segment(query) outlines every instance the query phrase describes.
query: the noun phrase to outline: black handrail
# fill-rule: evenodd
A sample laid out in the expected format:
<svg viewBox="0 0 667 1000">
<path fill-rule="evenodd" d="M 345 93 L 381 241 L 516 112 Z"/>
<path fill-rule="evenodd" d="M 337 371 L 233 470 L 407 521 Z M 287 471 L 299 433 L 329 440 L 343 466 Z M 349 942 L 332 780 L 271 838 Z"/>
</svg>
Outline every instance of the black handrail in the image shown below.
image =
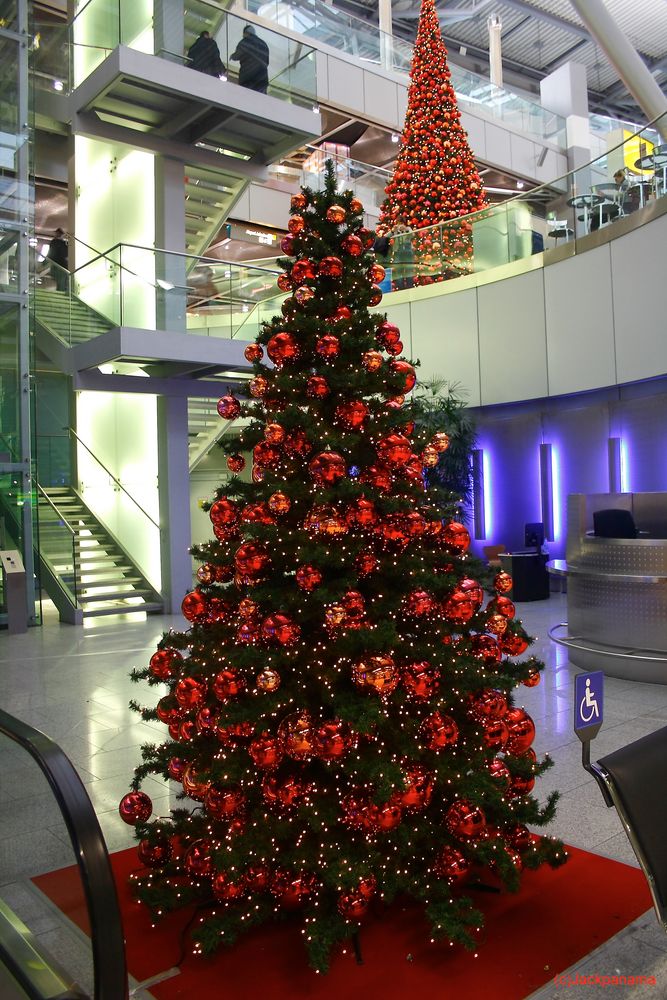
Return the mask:
<svg viewBox="0 0 667 1000">
<path fill-rule="evenodd" d="M 128 1000 L 128 983 L 123 930 L 116 888 L 106 846 L 98 820 L 85 788 L 74 767 L 61 748 L 46 735 L 0 709 L 0 732 L 14 741 L 31 755 L 47 779 L 66 825 L 77 862 L 85 894 L 90 925 L 94 968 L 94 1000 Z"/>
</svg>

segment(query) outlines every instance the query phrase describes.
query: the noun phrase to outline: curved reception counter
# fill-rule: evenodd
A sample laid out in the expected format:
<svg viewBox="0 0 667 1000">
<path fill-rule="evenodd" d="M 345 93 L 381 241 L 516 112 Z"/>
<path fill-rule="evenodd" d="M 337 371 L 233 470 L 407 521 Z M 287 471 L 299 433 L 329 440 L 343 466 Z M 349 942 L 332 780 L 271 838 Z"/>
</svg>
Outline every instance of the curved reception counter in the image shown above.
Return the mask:
<svg viewBox="0 0 667 1000">
<path fill-rule="evenodd" d="M 601 669 L 611 676 L 667 684 L 667 493 L 572 496 L 568 496 L 567 527 L 567 561 L 550 567 L 553 573 L 567 576 L 567 633 L 563 634 L 564 625 L 552 630 L 552 638 L 567 647 L 570 661 L 585 670 Z M 638 537 L 610 537 L 615 530 L 606 523 L 604 537 L 593 532 L 594 513 L 611 510 L 630 512 L 620 518 L 620 534 L 634 521 Z"/>
</svg>

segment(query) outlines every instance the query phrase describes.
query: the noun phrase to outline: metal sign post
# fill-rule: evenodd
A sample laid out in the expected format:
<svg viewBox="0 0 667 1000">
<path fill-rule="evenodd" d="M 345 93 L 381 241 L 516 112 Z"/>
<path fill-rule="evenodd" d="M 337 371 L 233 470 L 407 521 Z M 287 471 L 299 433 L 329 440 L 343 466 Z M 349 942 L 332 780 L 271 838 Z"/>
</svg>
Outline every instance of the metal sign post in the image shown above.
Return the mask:
<svg viewBox="0 0 667 1000">
<path fill-rule="evenodd" d="M 590 743 L 597 735 L 601 727 L 603 719 L 604 674 L 601 670 L 589 673 L 579 674 L 575 677 L 574 704 L 574 731 L 582 743 L 582 764 L 586 770 L 590 770 Z"/>
<path fill-rule="evenodd" d="M 19 552 L 15 550 L 5 550 L 0 552 L 0 561 L 3 577 L 8 626 L 9 634 L 23 633 L 27 631 L 27 613 L 25 597 L 25 583 L 26 575 L 24 566 Z"/>
</svg>

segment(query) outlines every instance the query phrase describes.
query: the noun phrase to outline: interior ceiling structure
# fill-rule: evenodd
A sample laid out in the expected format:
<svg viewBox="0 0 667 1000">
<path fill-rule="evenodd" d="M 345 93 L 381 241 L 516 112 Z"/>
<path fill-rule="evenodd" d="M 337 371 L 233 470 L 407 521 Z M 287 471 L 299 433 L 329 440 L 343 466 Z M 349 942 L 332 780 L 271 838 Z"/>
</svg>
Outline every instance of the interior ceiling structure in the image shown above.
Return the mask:
<svg viewBox="0 0 667 1000">
<path fill-rule="evenodd" d="M 502 59 L 508 84 L 534 90 L 541 79 L 570 59 L 587 67 L 590 110 L 642 122 L 645 118 L 604 53 L 592 39 L 569 0 L 436 0 L 442 31 L 453 61 L 488 73 L 488 18 L 492 15 L 499 17 L 502 25 Z M 663 91 L 667 85 L 667 0 L 604 0 L 609 12 L 640 54 Z M 391 0 L 394 35 L 414 41 L 421 4 L 419 0 Z M 355 15 L 378 23 L 378 0 L 334 0 L 334 5 Z"/>
</svg>

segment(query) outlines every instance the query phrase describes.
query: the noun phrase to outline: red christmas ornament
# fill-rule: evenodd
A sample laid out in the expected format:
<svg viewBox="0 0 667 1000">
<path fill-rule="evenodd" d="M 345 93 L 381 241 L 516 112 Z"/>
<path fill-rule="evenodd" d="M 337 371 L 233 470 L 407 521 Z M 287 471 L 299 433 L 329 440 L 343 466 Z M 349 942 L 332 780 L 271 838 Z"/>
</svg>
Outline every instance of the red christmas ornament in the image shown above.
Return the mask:
<svg viewBox="0 0 667 1000">
<path fill-rule="evenodd" d="M 535 736 L 535 726 L 530 716 L 521 708 L 511 708 L 505 717 L 509 732 L 508 749 L 511 753 L 522 754 L 530 748 Z"/>
<path fill-rule="evenodd" d="M 341 603 L 348 619 L 357 619 L 362 617 L 365 612 L 365 604 L 363 596 L 359 591 L 354 590 L 350 590 L 343 595 Z"/>
<path fill-rule="evenodd" d="M 277 279 L 276 283 L 278 287 L 281 291 L 286 292 L 292 289 L 292 283 L 290 277 L 286 274 L 280 274 Z"/>
<path fill-rule="evenodd" d="M 184 617 L 189 621 L 193 622 L 197 621 L 205 616 L 207 611 L 207 602 L 204 596 L 196 589 L 185 596 L 182 602 L 181 609 Z"/>
<path fill-rule="evenodd" d="M 271 875 L 268 865 L 252 865 L 247 870 L 245 874 L 245 880 L 248 891 L 253 892 L 261 892 L 266 890 L 269 886 Z"/>
<path fill-rule="evenodd" d="M 168 774 L 171 779 L 180 783 L 182 782 L 184 772 L 187 766 L 187 762 L 181 758 L 174 757 L 169 760 L 168 767 Z"/>
<path fill-rule="evenodd" d="M 286 435 L 285 427 L 275 422 L 267 423 L 264 429 L 264 438 L 266 442 L 272 445 L 278 445 L 284 442 Z"/>
<path fill-rule="evenodd" d="M 174 677 L 179 671 L 183 662 L 183 658 L 181 654 L 178 650 L 171 648 L 165 648 L 156 651 L 151 657 L 149 664 L 149 671 L 155 677 L 161 680 L 168 680 Z"/>
<path fill-rule="evenodd" d="M 178 703 L 184 708 L 189 709 L 196 708 L 205 700 L 207 692 L 207 684 L 205 680 L 197 679 L 193 677 L 184 677 L 178 681 L 173 692 Z"/>
<path fill-rule="evenodd" d="M 533 841 L 532 835 L 526 826 L 521 824 L 517 824 L 507 832 L 507 837 L 510 847 L 517 851 L 522 852 L 532 847 Z"/>
<path fill-rule="evenodd" d="M 294 336 L 288 332 L 279 332 L 270 338 L 267 344 L 267 354 L 276 366 L 280 367 L 284 364 L 293 361 L 297 359 L 300 353 L 298 342 Z"/>
<path fill-rule="evenodd" d="M 287 454 L 304 456 L 312 450 L 312 446 L 309 441 L 305 432 L 301 429 L 297 428 L 289 433 L 285 439 L 284 444 L 284 448 Z"/>
<path fill-rule="evenodd" d="M 292 196 L 290 201 L 292 211 L 299 211 L 306 207 L 307 203 L 307 199 L 306 195 L 300 192 Z"/>
<path fill-rule="evenodd" d="M 442 848 L 433 865 L 433 871 L 437 876 L 446 880 L 452 885 L 461 884 L 466 880 L 470 873 L 470 865 L 460 850 L 451 846 L 447 845 Z"/>
<path fill-rule="evenodd" d="M 347 213 L 343 206 L 337 205 L 331 205 L 326 212 L 326 219 L 331 222 L 338 224 L 342 223 L 345 219 Z"/>
<path fill-rule="evenodd" d="M 276 872 L 272 879 L 270 888 L 272 893 L 283 908 L 290 910 L 298 908 L 306 902 L 315 890 L 317 883 L 314 875 L 304 873 L 297 875 L 281 872 Z"/>
<path fill-rule="evenodd" d="M 510 788 L 510 794 L 514 796 L 526 796 L 533 790 L 535 783 L 535 778 L 531 776 L 527 777 L 517 775 L 513 775 L 511 779 Z"/>
<path fill-rule="evenodd" d="M 432 796 L 434 785 L 433 777 L 422 765 L 417 764 L 408 766 L 404 778 L 404 790 L 397 794 L 397 800 L 404 808 L 419 810 L 428 806 Z"/>
<path fill-rule="evenodd" d="M 288 222 L 288 229 L 290 233 L 295 234 L 302 232 L 305 228 L 305 219 L 300 215 L 296 214 L 291 217 Z"/>
<path fill-rule="evenodd" d="M 479 718 L 497 719 L 503 717 L 507 711 L 507 702 L 504 694 L 500 691 L 487 688 L 478 693 L 471 701 L 471 711 Z"/>
<path fill-rule="evenodd" d="M 412 454 L 412 445 L 408 438 L 401 434 L 393 433 L 380 441 L 377 446 L 377 452 L 381 461 L 392 467 L 397 467 L 404 466 L 408 461 Z"/>
<path fill-rule="evenodd" d="M 313 289 L 307 286 L 303 285 L 297 288 L 294 293 L 294 298 L 299 305 L 304 306 L 312 299 L 314 298 L 315 293 Z"/>
<path fill-rule="evenodd" d="M 308 466 L 309 472 L 314 481 L 319 485 L 333 485 L 345 476 L 347 471 L 345 462 L 342 456 L 334 452 L 321 452 L 310 461 Z"/>
<path fill-rule="evenodd" d="M 399 803 L 391 802 L 377 807 L 376 822 L 377 826 L 380 830 L 387 831 L 395 828 L 402 822 L 402 809 Z"/>
<path fill-rule="evenodd" d="M 356 525 L 364 527 L 374 524 L 378 518 L 377 512 L 374 503 L 362 496 L 352 503 L 346 514 L 346 521 L 351 526 Z"/>
<path fill-rule="evenodd" d="M 444 602 L 442 607 L 443 613 L 446 619 L 454 624 L 462 625 L 467 623 L 471 619 L 475 613 L 475 608 L 468 594 L 462 590 L 457 588 Z"/>
<path fill-rule="evenodd" d="M 350 211 L 354 214 L 358 214 L 363 212 L 363 205 L 361 201 L 356 198 L 352 198 L 350 202 Z"/>
<path fill-rule="evenodd" d="M 356 430 L 363 426 L 369 414 L 369 408 L 362 400 L 354 400 L 338 405 L 334 413 L 334 419 L 345 428 L 351 430 Z"/>
<path fill-rule="evenodd" d="M 450 806 L 445 815 L 445 824 L 452 835 L 458 839 L 466 840 L 478 837 L 482 834 L 486 826 L 486 817 L 480 808 L 465 800 L 460 800 Z"/>
<path fill-rule="evenodd" d="M 341 241 L 341 249 L 346 253 L 353 257 L 360 257 L 364 249 L 361 239 L 357 236 L 353 234 L 350 234 Z"/>
<path fill-rule="evenodd" d="M 344 269 L 342 261 L 337 256 L 329 256 L 324 258 L 323 258 L 319 265 L 319 274 L 326 277 L 334 278 L 338 278 L 342 276 Z"/>
<path fill-rule="evenodd" d="M 318 728 L 316 738 L 316 754 L 321 760 L 330 761 L 338 759 L 345 755 L 353 742 L 350 728 L 348 724 L 340 720 L 335 720 L 323 724 Z"/>
<path fill-rule="evenodd" d="M 249 381 L 249 389 L 252 396 L 256 398 L 260 398 L 267 392 L 269 385 L 268 379 L 264 376 L 258 375 Z"/>
<path fill-rule="evenodd" d="M 381 302 L 383 295 L 382 291 L 378 285 L 372 285 L 369 296 L 369 306 L 375 306 Z"/>
<path fill-rule="evenodd" d="M 291 501 L 287 495 L 281 492 L 276 492 L 270 496 L 267 505 L 269 509 L 273 514 L 280 515 L 286 514 L 291 509 Z"/>
<path fill-rule="evenodd" d="M 307 380 L 306 387 L 306 393 L 310 398 L 323 399 L 329 394 L 330 390 L 329 386 L 325 378 L 321 376 L 312 376 Z"/>
<path fill-rule="evenodd" d="M 322 583 L 322 573 L 314 566 L 307 564 L 299 567 L 296 572 L 296 581 L 298 586 L 302 589 L 309 592 L 312 591 Z"/>
<path fill-rule="evenodd" d="M 413 389 L 416 383 L 416 374 L 413 366 L 407 362 L 393 359 L 389 364 L 390 377 L 400 379 L 401 391 L 407 393 Z"/>
<path fill-rule="evenodd" d="M 508 625 L 508 619 L 501 614 L 493 614 L 487 617 L 485 626 L 488 632 L 490 632 L 497 636 L 501 636 L 507 631 Z"/>
<path fill-rule="evenodd" d="M 212 686 L 213 693 L 219 701 L 224 702 L 236 697 L 242 693 L 246 686 L 245 680 L 236 670 L 230 669 L 224 669 L 219 672 L 214 679 Z"/>
<path fill-rule="evenodd" d="M 525 686 L 531 688 L 539 685 L 541 678 L 539 670 L 537 669 L 531 671 L 527 677 L 520 682 Z"/>
<path fill-rule="evenodd" d="M 329 321 L 335 323 L 349 320 L 352 316 L 352 312 L 348 306 L 344 305 L 338 307 L 329 319 Z"/>
<path fill-rule="evenodd" d="M 355 567 L 360 576 L 366 576 L 373 572 L 378 567 L 378 560 L 376 556 L 368 551 L 364 553 L 360 553 L 355 560 Z"/>
<path fill-rule="evenodd" d="M 173 852 L 171 841 L 167 837 L 159 836 L 152 842 L 146 838 L 140 841 L 137 851 L 140 862 L 147 867 L 158 869 L 164 867 L 171 859 Z"/>
<path fill-rule="evenodd" d="M 528 648 L 528 641 L 523 637 L 511 632 L 507 631 L 502 636 L 500 640 L 500 647 L 503 653 L 512 657 L 516 657 L 522 655 Z"/>
<path fill-rule="evenodd" d="M 315 279 L 316 275 L 315 265 L 311 261 L 306 259 L 296 261 L 293 265 L 290 275 L 293 284 L 300 285 L 305 281 Z"/>
<path fill-rule="evenodd" d="M 373 263 L 369 269 L 368 274 L 369 280 L 373 283 L 381 283 L 384 279 L 386 275 L 386 272 L 384 267 L 378 263 Z"/>
<path fill-rule="evenodd" d="M 337 906 L 339 912 L 344 919 L 355 922 L 361 920 L 366 913 L 368 909 L 369 902 L 358 892 L 344 892 L 339 895 Z"/>
<path fill-rule="evenodd" d="M 295 242 L 293 233 L 287 233 L 281 240 L 280 246 L 283 253 L 291 257 L 294 253 L 294 244 Z"/>
<path fill-rule="evenodd" d="M 402 677 L 402 683 L 407 692 L 408 696 L 416 700 L 425 700 L 433 696 L 439 688 L 439 681 L 438 672 L 427 660 L 410 664 L 405 667 Z"/>
<path fill-rule="evenodd" d="M 248 345 L 244 350 L 244 355 L 247 361 L 251 363 L 255 363 L 261 360 L 263 356 L 263 348 L 258 344 L 254 343 Z"/>
<path fill-rule="evenodd" d="M 214 734 L 219 721 L 219 714 L 213 709 L 208 706 L 204 706 L 197 712 L 196 723 L 196 729 L 199 734 Z"/>
<path fill-rule="evenodd" d="M 235 902 L 245 897 L 247 893 L 246 881 L 242 878 L 234 879 L 226 872 L 218 872 L 214 877 L 212 881 L 212 888 L 213 894 L 219 902 Z"/>
<path fill-rule="evenodd" d="M 366 656 L 358 661 L 353 666 L 352 678 L 355 685 L 361 689 L 373 691 L 383 697 L 387 696 L 393 692 L 398 685 L 401 677 L 392 657 L 387 654 L 376 654 Z"/>
<path fill-rule="evenodd" d="M 210 781 L 202 781 L 193 762 L 188 764 L 183 773 L 182 782 L 183 791 L 191 798 L 196 801 L 203 802 L 210 785 Z"/>
<path fill-rule="evenodd" d="M 395 325 L 384 319 L 379 325 L 376 336 L 378 343 L 383 347 L 396 344 L 400 341 L 400 329 Z"/>
<path fill-rule="evenodd" d="M 498 642 L 489 635 L 480 634 L 472 637 L 471 642 L 471 654 L 477 659 L 481 660 L 486 668 L 492 668 L 499 663 L 502 655 Z"/>
<path fill-rule="evenodd" d="M 383 356 L 377 351 L 371 350 L 366 352 L 362 356 L 362 366 L 369 372 L 373 372 L 378 370 L 383 364 Z"/>
<path fill-rule="evenodd" d="M 182 708 L 172 696 L 168 695 L 159 700 L 156 708 L 157 718 L 167 726 L 179 720 L 184 713 Z"/>
<path fill-rule="evenodd" d="M 485 747 L 496 752 L 500 751 L 506 746 L 509 735 L 508 727 L 502 719 L 484 719 L 483 726 L 482 739 Z"/>
<path fill-rule="evenodd" d="M 219 399 L 217 405 L 217 412 L 221 418 L 230 420 L 238 417 L 241 411 L 241 406 L 239 401 L 232 395 L 226 395 Z"/>
<path fill-rule="evenodd" d="M 506 788 L 510 786 L 511 776 L 510 772 L 505 764 L 500 758 L 494 757 L 487 765 L 487 769 L 491 777 L 501 785 Z"/>
<path fill-rule="evenodd" d="M 187 874 L 195 878 L 204 878 L 213 874 L 213 862 L 211 856 L 211 845 L 209 840 L 201 839 L 194 842 L 190 845 L 185 853 L 184 860 L 184 868 Z"/>
<path fill-rule="evenodd" d="M 300 627 L 291 620 L 287 615 L 281 613 L 277 613 L 267 617 L 262 624 L 262 636 L 265 640 L 274 641 L 282 645 L 290 645 L 297 641 L 300 635 Z"/>
<path fill-rule="evenodd" d="M 292 713 L 281 722 L 278 728 L 278 736 L 285 753 L 297 760 L 306 760 L 315 753 L 317 736 L 310 713 L 304 711 Z"/>
<path fill-rule="evenodd" d="M 369 467 L 360 478 L 360 482 L 369 483 L 382 492 L 388 493 L 391 489 L 392 483 L 392 478 L 391 471 L 385 466 L 378 465 Z"/>
<path fill-rule="evenodd" d="M 403 603 L 405 614 L 409 616 L 418 618 L 430 615 L 434 610 L 436 606 L 435 600 L 431 594 L 423 590 L 416 590 L 408 594 Z"/>
<path fill-rule="evenodd" d="M 264 733 L 249 744 L 248 751 L 250 756 L 257 767 L 268 770 L 278 767 L 284 756 L 281 740 L 271 737 L 268 733 Z"/>
<path fill-rule="evenodd" d="M 225 497 L 223 497 L 213 503 L 209 511 L 209 516 L 213 525 L 227 527 L 235 527 L 239 519 L 239 511 L 237 505 Z"/>
<path fill-rule="evenodd" d="M 241 472 L 245 467 L 245 459 L 239 454 L 229 455 L 226 462 L 229 471 L 236 473 Z"/>
<path fill-rule="evenodd" d="M 207 790 L 204 802 L 207 813 L 216 820 L 227 820 L 240 813 L 245 806 L 246 798 L 239 786 L 222 786 L 218 784 L 212 783 Z"/>
<path fill-rule="evenodd" d="M 136 792 L 131 792 L 122 797 L 119 804 L 119 814 L 122 820 L 129 825 L 133 825 L 146 822 L 149 818 L 152 812 L 152 802 L 149 796 L 143 792 L 140 791 Z"/>
<path fill-rule="evenodd" d="M 340 342 L 337 336 L 328 334 L 321 337 L 317 340 L 315 349 L 317 354 L 321 357 L 328 359 L 334 358 L 338 356 L 340 349 Z"/>
<path fill-rule="evenodd" d="M 454 745 L 458 742 L 459 734 L 458 724 L 450 717 L 444 716 L 437 710 L 425 719 L 420 728 L 420 732 L 427 748 L 435 751 Z"/>
<path fill-rule="evenodd" d="M 208 585 L 216 580 L 216 567 L 209 563 L 205 563 L 197 569 L 197 578 L 200 583 L 204 585 Z"/>
<path fill-rule="evenodd" d="M 438 432 L 432 437 L 431 445 L 440 453 L 441 453 L 447 450 L 450 444 L 449 436 L 444 432 Z"/>
<path fill-rule="evenodd" d="M 512 578 L 507 572 L 499 572 L 494 579 L 494 587 L 499 594 L 506 594 L 512 589 L 513 583 Z"/>
<path fill-rule="evenodd" d="M 445 525 L 441 536 L 444 544 L 447 548 L 456 553 L 461 554 L 465 553 L 469 547 L 470 543 L 470 536 L 468 530 L 458 522 L 452 521 Z"/>
<path fill-rule="evenodd" d="M 481 606 L 484 599 L 484 591 L 481 585 L 475 580 L 468 578 L 464 578 L 459 584 L 459 588 L 467 597 L 472 603 L 476 612 Z"/>
<path fill-rule="evenodd" d="M 271 693 L 279 688 L 281 681 L 280 675 L 277 671 L 267 667 L 262 672 L 257 675 L 256 680 L 257 688 L 266 693 Z"/>
<path fill-rule="evenodd" d="M 253 542 L 249 542 L 243 544 L 236 552 L 234 558 L 237 573 L 243 578 L 249 582 L 255 580 L 267 570 L 271 562 L 270 557 L 263 545 Z"/>
<path fill-rule="evenodd" d="M 280 458 L 280 452 L 278 448 L 267 441 L 260 441 L 253 449 L 253 459 L 256 464 L 260 466 L 270 466 L 276 464 Z"/>
</svg>

